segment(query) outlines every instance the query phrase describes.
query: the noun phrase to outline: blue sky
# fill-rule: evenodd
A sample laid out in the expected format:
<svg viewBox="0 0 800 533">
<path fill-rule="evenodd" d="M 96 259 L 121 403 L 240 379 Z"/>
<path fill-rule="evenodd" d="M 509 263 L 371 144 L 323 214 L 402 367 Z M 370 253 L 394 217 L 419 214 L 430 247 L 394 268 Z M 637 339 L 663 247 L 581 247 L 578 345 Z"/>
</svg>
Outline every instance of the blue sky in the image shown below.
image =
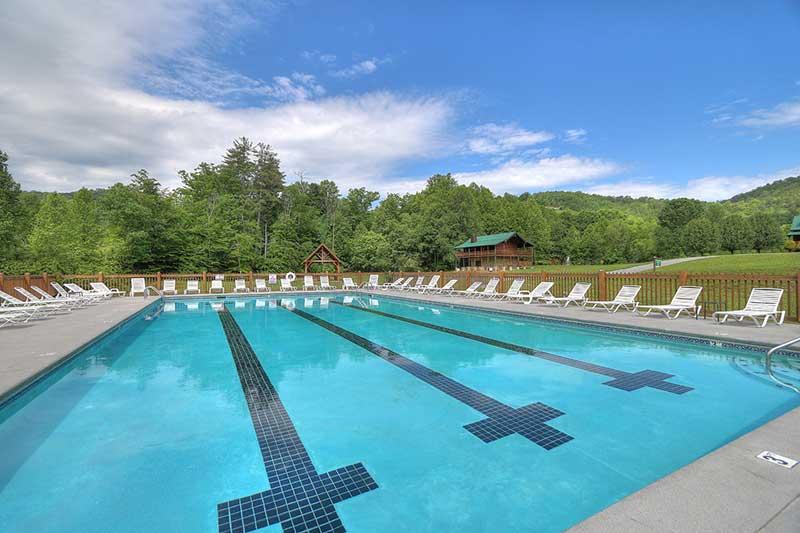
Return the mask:
<svg viewBox="0 0 800 533">
<path fill-rule="evenodd" d="M 0 148 L 10 153 L 14 173 L 27 189 L 61 190 L 108 185 L 144 166 L 169 186 L 178 186 L 176 170 L 217 159 L 234 137 L 245 135 L 274 145 L 290 178 L 334 179 L 343 187 L 366 186 L 385 193 L 418 191 L 433 172 L 452 172 L 462 183 L 479 182 L 498 193 L 546 190 L 581 190 L 600 193 L 721 199 L 781 177 L 800 174 L 800 3 L 796 2 L 416 2 L 214 2 L 149 0 L 136 5 L 78 3 L 66 9 L 57 2 L 30 3 L 12 0 L 11 15 L 0 22 L 0 44 L 12 53 L 10 68 L 1 69 L 0 115 L 7 124 L 0 134 Z"/>
</svg>

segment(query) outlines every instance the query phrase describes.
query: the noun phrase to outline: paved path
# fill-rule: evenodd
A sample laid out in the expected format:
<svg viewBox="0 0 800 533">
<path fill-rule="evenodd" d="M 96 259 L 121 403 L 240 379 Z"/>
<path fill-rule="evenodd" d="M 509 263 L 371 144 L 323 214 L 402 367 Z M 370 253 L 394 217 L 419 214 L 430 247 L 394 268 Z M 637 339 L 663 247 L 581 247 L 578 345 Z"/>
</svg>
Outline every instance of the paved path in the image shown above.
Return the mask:
<svg viewBox="0 0 800 533">
<path fill-rule="evenodd" d="M 3 327 L 0 331 L 0 400 L 10 395 L 52 368 L 97 337 L 117 325 L 156 300 L 155 298 L 143 298 L 118 297 L 65 314 L 52 315 L 46 319 L 34 320 L 24 325 Z"/>
<path fill-rule="evenodd" d="M 645 264 L 609 272 L 611 274 L 634 273 L 638 273 L 652 271 L 653 267 L 652 261 Z M 700 256 L 698 257 L 690 257 L 662 260 L 662 267 L 702 259 L 706 259 L 717 256 Z"/>
</svg>

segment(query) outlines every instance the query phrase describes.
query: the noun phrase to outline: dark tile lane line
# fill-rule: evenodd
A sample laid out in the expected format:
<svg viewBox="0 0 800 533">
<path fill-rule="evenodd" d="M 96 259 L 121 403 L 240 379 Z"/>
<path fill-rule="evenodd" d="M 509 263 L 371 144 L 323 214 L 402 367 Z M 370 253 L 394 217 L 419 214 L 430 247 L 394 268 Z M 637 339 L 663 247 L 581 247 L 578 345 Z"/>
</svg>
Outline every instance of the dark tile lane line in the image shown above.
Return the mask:
<svg viewBox="0 0 800 533">
<path fill-rule="evenodd" d="M 648 387 L 676 394 L 683 394 L 694 389 L 687 386 L 664 381 L 674 375 L 652 370 L 646 370 L 632 373 L 538 350 L 523 346 L 491 338 L 390 313 L 371 308 L 345 304 L 332 299 L 330 303 L 401 321 L 418 326 L 453 335 L 549 361 L 574 368 L 615 378 L 603 384 L 629 392 Z"/>
<path fill-rule="evenodd" d="M 223 307 L 219 312 L 219 317 L 231 350 L 259 444 L 270 486 L 269 490 L 227 502 L 218 505 L 218 525 L 220 533 L 241 533 L 280 523 L 285 533 L 313 532 L 342 532 L 346 531 L 333 504 L 377 488 L 376 483 L 360 462 L 322 474 L 318 473 L 274 387 L 244 334 L 227 308 Z"/>
<path fill-rule="evenodd" d="M 488 418 L 463 426 L 469 431 L 486 443 L 517 433 L 547 450 L 552 449 L 574 438 L 545 423 L 564 414 L 559 410 L 539 402 L 533 403 L 520 408 L 514 408 L 435 371 L 400 354 L 314 315 L 295 308 L 285 308 L 289 311 L 365 349 L 455 399 L 486 415 Z"/>
</svg>

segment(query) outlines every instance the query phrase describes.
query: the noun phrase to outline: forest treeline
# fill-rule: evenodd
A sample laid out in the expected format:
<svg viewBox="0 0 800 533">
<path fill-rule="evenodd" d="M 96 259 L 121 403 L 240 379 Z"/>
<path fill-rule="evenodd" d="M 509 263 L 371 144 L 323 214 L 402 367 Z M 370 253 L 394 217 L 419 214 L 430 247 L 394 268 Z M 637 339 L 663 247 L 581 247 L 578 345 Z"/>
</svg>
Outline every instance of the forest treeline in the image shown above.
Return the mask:
<svg viewBox="0 0 800 533">
<path fill-rule="evenodd" d="M 716 252 L 783 249 L 789 213 L 786 209 L 763 209 L 765 203 L 745 196 L 734 202 L 703 202 L 691 199 L 614 198 L 580 193 L 558 192 L 497 196 L 484 186 L 459 184 L 448 174 L 433 175 L 422 192 L 380 198 L 380 194 L 361 187 L 342 192 L 333 181 L 300 179 L 288 184 L 277 154 L 267 145 L 243 138 L 236 140 L 218 164 L 201 163 L 191 172 L 180 171 L 181 186 L 169 191 L 144 169 L 134 173 L 126 183 L 99 190 L 82 189 L 73 193 L 44 193 L 23 191 L 8 170 L 8 156 L 0 151 L 0 273 L 35 272 L 66 273 L 115 272 L 286 271 L 300 268 L 303 258 L 322 241 L 335 251 L 349 270 L 437 270 L 455 266 L 453 247 L 472 235 L 515 230 L 534 244 L 537 262 L 563 262 L 608 263 L 646 261 L 656 255 L 665 257 Z"/>
</svg>

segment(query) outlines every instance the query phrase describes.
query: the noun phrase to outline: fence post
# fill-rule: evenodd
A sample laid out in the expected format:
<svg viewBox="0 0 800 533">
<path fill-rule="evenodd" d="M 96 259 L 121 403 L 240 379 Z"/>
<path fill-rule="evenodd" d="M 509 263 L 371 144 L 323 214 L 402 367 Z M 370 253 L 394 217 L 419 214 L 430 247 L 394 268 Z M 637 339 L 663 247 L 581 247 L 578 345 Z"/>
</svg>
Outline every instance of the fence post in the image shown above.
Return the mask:
<svg viewBox="0 0 800 533">
<path fill-rule="evenodd" d="M 603 270 L 598 271 L 598 282 L 599 300 L 604 301 L 608 299 L 607 295 L 606 272 Z"/>
<path fill-rule="evenodd" d="M 26 272 L 24 274 L 24 288 L 29 290 L 30 288 L 30 273 Z"/>
<path fill-rule="evenodd" d="M 500 292 L 504 292 L 505 290 L 505 271 L 500 271 L 499 275 L 500 281 L 499 286 L 500 284 Z"/>
<path fill-rule="evenodd" d="M 156 278 L 157 288 L 160 288 L 162 285 L 162 276 L 160 271 L 156 273 Z"/>
<path fill-rule="evenodd" d="M 1 271 L 0 274 L 0 290 L 1 290 L 5 291 L 4 280 L 4 275 Z"/>
<path fill-rule="evenodd" d="M 207 275 L 206 271 L 204 271 L 201 278 L 202 280 L 202 285 L 203 289 L 202 290 L 203 292 L 207 292 Z"/>
<path fill-rule="evenodd" d="M 800 273 L 798 271 L 796 281 L 796 296 L 795 301 L 796 311 L 795 318 L 800 322 Z M 2 274 L 0 274 L 0 285 L 2 285 Z"/>
<path fill-rule="evenodd" d="M 47 287 L 49 287 L 49 278 L 47 272 L 43 272 L 41 273 L 42 281 L 43 286 L 44 284 L 43 290 L 47 290 Z"/>
<path fill-rule="evenodd" d="M 254 287 L 254 274 L 252 270 L 249 273 L 249 284 L 251 288 Z"/>
<path fill-rule="evenodd" d="M 687 282 L 688 276 L 688 272 L 686 271 L 681 271 L 679 274 L 678 282 L 679 286 L 684 286 Z"/>
<path fill-rule="evenodd" d="M 98 280 L 100 283 L 104 283 L 105 281 L 104 274 L 103 272 L 99 272 L 98 275 Z"/>
<path fill-rule="evenodd" d="M 468 288 L 471 284 L 471 271 L 467 269 L 465 285 L 464 289 Z"/>
</svg>

